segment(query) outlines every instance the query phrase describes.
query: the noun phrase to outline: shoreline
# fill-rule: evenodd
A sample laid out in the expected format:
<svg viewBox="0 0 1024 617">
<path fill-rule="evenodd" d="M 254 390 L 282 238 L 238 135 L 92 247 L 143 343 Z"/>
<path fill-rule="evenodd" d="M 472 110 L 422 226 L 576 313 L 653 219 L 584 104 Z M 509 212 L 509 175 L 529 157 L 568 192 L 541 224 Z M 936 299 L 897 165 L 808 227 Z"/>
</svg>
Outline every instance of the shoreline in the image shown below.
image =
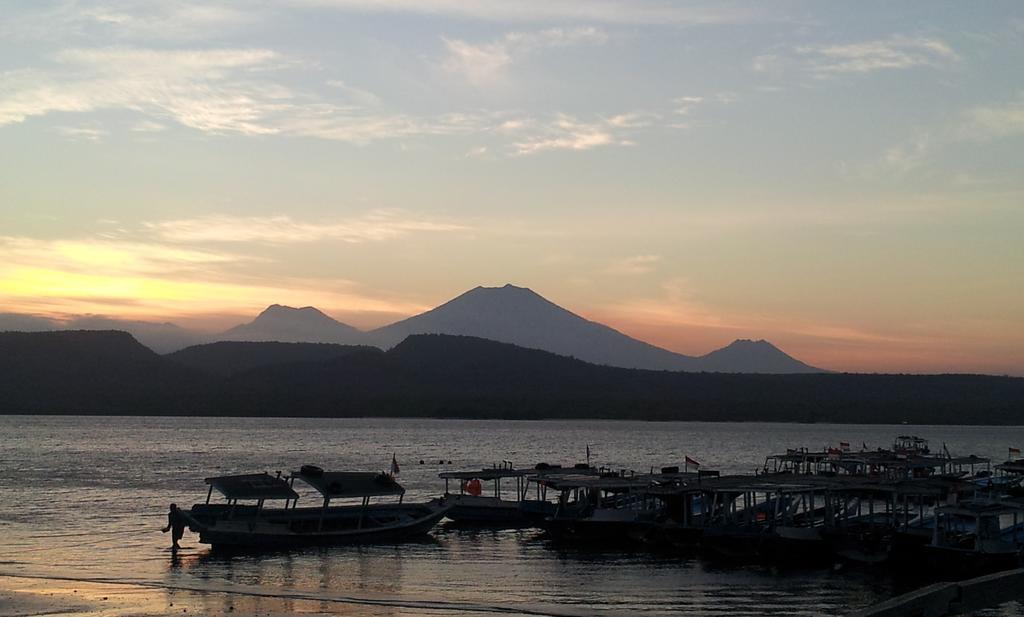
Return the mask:
<svg viewBox="0 0 1024 617">
<path fill-rule="evenodd" d="M 931 423 L 897 422 L 892 423 L 827 421 L 815 422 L 792 420 L 726 420 L 639 418 L 580 417 L 573 416 L 540 418 L 502 417 L 438 416 L 387 415 L 373 416 L 335 416 L 294 414 L 290 415 L 250 415 L 198 414 L 194 415 L 121 413 L 103 412 L 90 413 L 76 412 L 14 412 L 0 411 L 0 417 L 23 418 L 46 417 L 101 418 L 209 419 L 272 420 L 312 419 L 345 421 L 354 420 L 406 420 L 504 422 L 542 423 L 551 422 L 639 423 L 662 424 L 752 425 L 825 426 L 890 427 L 900 430 L 911 427 L 937 427 L 988 428 L 993 427 L 1024 428 L 1024 424 L 994 423 Z"/>
<path fill-rule="evenodd" d="M 403 615 L 457 615 L 468 617 L 499 614 L 535 617 L 584 617 L 582 613 L 559 607 L 532 605 L 491 605 L 466 602 L 338 595 L 321 591 L 267 588 L 262 586 L 169 584 L 152 581 L 128 581 L 99 578 L 0 572 L 0 617 L 23 617 L 27 615 L 42 615 L 124 617 L 146 617 L 181 613 L 221 617 L 240 615 L 263 615 L 271 617 L 299 614 L 318 615 L 355 615 L 361 617 Z"/>
</svg>

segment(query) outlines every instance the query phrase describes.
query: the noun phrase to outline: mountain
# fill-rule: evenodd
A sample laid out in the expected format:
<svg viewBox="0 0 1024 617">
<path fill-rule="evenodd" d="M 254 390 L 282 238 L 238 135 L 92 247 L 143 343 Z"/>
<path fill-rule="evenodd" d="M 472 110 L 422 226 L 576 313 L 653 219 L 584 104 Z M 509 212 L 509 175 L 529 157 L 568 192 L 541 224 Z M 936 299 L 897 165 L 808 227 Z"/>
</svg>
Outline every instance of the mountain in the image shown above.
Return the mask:
<svg viewBox="0 0 1024 617">
<path fill-rule="evenodd" d="M 768 341 L 760 340 L 738 339 L 727 346 L 697 358 L 703 371 L 714 372 L 757 373 L 811 373 L 826 372 L 802 362 L 786 354 Z"/>
<path fill-rule="evenodd" d="M 163 323 L 132 320 L 121 320 L 98 316 L 80 316 L 72 319 L 65 323 L 61 329 L 74 330 L 89 330 L 96 331 L 109 330 L 124 331 L 130 334 L 140 343 L 160 354 L 171 352 L 202 342 L 207 335 L 186 329 L 171 323 Z"/>
<path fill-rule="evenodd" d="M 0 313 L 0 332 L 7 331 L 32 332 L 68 330 L 101 331 L 121 331 L 128 332 L 139 342 L 158 353 L 166 353 L 202 342 L 206 338 L 203 334 L 182 328 L 174 324 L 129 320 L 120 320 L 102 316 L 86 315 L 71 317 L 65 320 L 59 320 L 27 314 Z"/>
<path fill-rule="evenodd" d="M 412 334 L 443 334 L 473 336 L 543 350 L 597 364 L 627 368 L 697 372 L 702 371 L 729 372 L 788 373 L 822 372 L 788 356 L 766 341 L 749 345 L 741 340 L 723 349 L 699 358 L 678 354 L 630 337 L 609 327 L 583 318 L 551 302 L 529 289 L 508 284 L 499 288 L 477 287 L 434 309 L 368 333 L 372 342 L 384 348 L 390 348 Z"/>
<path fill-rule="evenodd" d="M 166 355 L 167 359 L 177 363 L 212 375 L 229 376 L 265 366 L 305 362 L 322 362 L 341 356 L 368 350 L 378 351 L 375 348 L 322 343 L 241 342 L 217 342 L 189 347 Z"/>
<path fill-rule="evenodd" d="M 11 331 L 49 331 L 61 329 L 62 325 L 51 319 L 34 315 L 13 313 L 0 313 L 0 332 Z"/>
<path fill-rule="evenodd" d="M 128 333 L 119 331 L 55 331 L 51 332 L 0 332 L 0 412 L 9 413 L 191 414 L 210 410 L 205 408 L 213 398 L 215 384 L 200 373 L 170 362 L 141 344 Z"/>
<path fill-rule="evenodd" d="M 362 331 L 334 319 L 313 307 L 296 308 L 275 304 L 262 311 L 252 322 L 234 327 L 214 338 L 221 341 L 265 341 L 352 344 L 362 344 L 365 340 L 365 335 Z"/>
</svg>

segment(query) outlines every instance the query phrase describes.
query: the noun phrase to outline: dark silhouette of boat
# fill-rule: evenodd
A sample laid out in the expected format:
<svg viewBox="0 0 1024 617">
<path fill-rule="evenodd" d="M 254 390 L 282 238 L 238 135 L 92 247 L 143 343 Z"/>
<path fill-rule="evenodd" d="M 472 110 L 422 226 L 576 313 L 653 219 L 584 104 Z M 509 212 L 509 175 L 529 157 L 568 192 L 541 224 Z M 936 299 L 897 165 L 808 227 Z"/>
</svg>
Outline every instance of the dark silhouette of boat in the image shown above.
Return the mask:
<svg viewBox="0 0 1024 617">
<path fill-rule="evenodd" d="M 312 466 L 304 466 L 286 478 L 265 473 L 214 477 L 205 480 L 209 487 L 206 503 L 195 505 L 184 514 L 190 530 L 199 534 L 199 541 L 217 547 L 276 549 L 302 546 L 399 542 L 424 536 L 452 507 L 437 499 L 422 503 L 402 503 L 405 490 L 390 474 L 367 472 L 327 472 Z M 298 508 L 299 493 L 293 488 L 296 478 L 316 490 L 322 498 L 322 505 Z M 210 503 L 214 489 L 226 499 L 225 503 Z M 283 507 L 266 507 L 267 502 L 283 502 Z M 383 503 L 380 498 L 395 498 L 397 502 Z M 342 500 L 350 502 L 343 505 L 331 505 Z"/>
<path fill-rule="evenodd" d="M 577 476 L 598 475 L 598 470 L 583 463 L 570 467 L 540 463 L 531 469 L 516 469 L 508 461 L 499 466 L 475 470 L 442 472 L 438 476 L 445 480 L 445 503 L 453 505 L 446 515 L 454 525 L 495 528 L 509 528 L 541 526 L 545 519 L 555 514 L 556 504 L 548 499 L 548 479 L 572 474 Z M 458 482 L 458 493 L 451 490 L 451 481 Z M 514 487 L 506 487 L 504 482 L 514 483 Z"/>
</svg>

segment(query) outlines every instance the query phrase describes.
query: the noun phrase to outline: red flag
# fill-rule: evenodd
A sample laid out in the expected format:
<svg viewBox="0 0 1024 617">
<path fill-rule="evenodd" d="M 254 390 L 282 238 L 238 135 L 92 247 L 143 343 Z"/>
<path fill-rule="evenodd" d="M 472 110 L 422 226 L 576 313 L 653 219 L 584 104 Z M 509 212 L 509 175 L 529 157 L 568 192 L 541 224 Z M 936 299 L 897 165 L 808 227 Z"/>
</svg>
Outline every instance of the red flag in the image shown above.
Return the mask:
<svg viewBox="0 0 1024 617">
<path fill-rule="evenodd" d="M 847 450 L 850 448 L 850 444 L 847 442 L 840 442 L 839 445 L 841 449 Z"/>
<path fill-rule="evenodd" d="M 697 461 L 688 456 L 685 456 L 685 461 L 686 465 L 692 465 L 698 467 L 700 466 L 700 463 Z"/>
<path fill-rule="evenodd" d="M 1018 456 L 1021 452 L 1020 448 L 1011 447 L 1007 449 L 1011 455 L 1014 454 L 1018 454 Z"/>
</svg>

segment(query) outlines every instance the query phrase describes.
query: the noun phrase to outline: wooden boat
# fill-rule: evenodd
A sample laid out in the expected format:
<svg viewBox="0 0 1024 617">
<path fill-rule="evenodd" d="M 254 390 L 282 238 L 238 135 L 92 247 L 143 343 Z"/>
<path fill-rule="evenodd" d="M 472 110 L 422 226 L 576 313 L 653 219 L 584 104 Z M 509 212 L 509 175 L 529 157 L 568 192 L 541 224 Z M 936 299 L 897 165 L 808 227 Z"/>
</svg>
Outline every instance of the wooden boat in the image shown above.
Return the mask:
<svg viewBox="0 0 1024 617">
<path fill-rule="evenodd" d="M 1013 501 L 977 499 L 936 508 L 936 520 L 931 543 L 925 547 L 926 563 L 946 575 L 971 574 L 1020 567 L 1024 553 L 1024 504 Z"/>
<path fill-rule="evenodd" d="M 217 547 L 256 548 L 289 548 L 298 546 L 397 542 L 423 536 L 447 513 L 451 506 L 435 499 L 425 503 L 403 503 L 404 488 L 389 474 L 366 472 L 327 472 L 305 465 L 299 472 L 292 473 L 287 479 L 265 473 L 214 477 L 204 480 L 209 486 L 206 503 L 193 505 L 191 510 L 183 513 L 190 529 L 199 535 L 199 541 Z M 299 480 L 321 494 L 322 505 L 298 508 L 299 493 L 294 490 L 294 480 Z M 226 499 L 225 503 L 210 504 L 214 489 Z M 357 500 L 359 504 L 332 505 L 332 501 Z M 381 503 L 379 498 L 398 497 L 397 503 Z M 283 507 L 266 507 L 267 502 L 283 502 Z"/>
<path fill-rule="evenodd" d="M 516 469 L 509 463 L 504 463 L 500 466 L 478 470 L 442 472 L 438 476 L 445 480 L 444 502 L 453 506 L 445 515 L 454 525 L 495 528 L 510 528 L 538 526 L 555 512 L 556 504 L 548 499 L 545 479 L 567 474 L 586 475 L 597 475 L 597 470 L 585 464 L 579 464 L 570 468 L 542 463 L 531 469 Z M 504 481 L 515 482 L 514 493 L 504 486 Z M 451 491 L 451 481 L 458 481 L 458 493 Z"/>
<path fill-rule="evenodd" d="M 556 540 L 588 543 L 593 542 L 605 545 L 645 543 L 657 530 L 659 521 L 664 518 L 664 501 L 647 493 L 653 476 L 606 472 L 600 475 L 569 474 L 545 479 L 545 484 L 558 493 L 558 503 L 554 513 L 544 521 L 550 535 Z"/>
<path fill-rule="evenodd" d="M 726 477 L 706 487 L 706 496 L 703 503 L 705 509 L 700 518 L 703 529 L 700 545 L 710 555 L 732 559 L 789 562 L 819 561 L 828 557 L 831 552 L 822 532 L 832 513 L 828 498 L 828 482 L 813 476 L 804 477 L 798 482 L 760 476 L 755 480 L 744 477 Z"/>
</svg>

